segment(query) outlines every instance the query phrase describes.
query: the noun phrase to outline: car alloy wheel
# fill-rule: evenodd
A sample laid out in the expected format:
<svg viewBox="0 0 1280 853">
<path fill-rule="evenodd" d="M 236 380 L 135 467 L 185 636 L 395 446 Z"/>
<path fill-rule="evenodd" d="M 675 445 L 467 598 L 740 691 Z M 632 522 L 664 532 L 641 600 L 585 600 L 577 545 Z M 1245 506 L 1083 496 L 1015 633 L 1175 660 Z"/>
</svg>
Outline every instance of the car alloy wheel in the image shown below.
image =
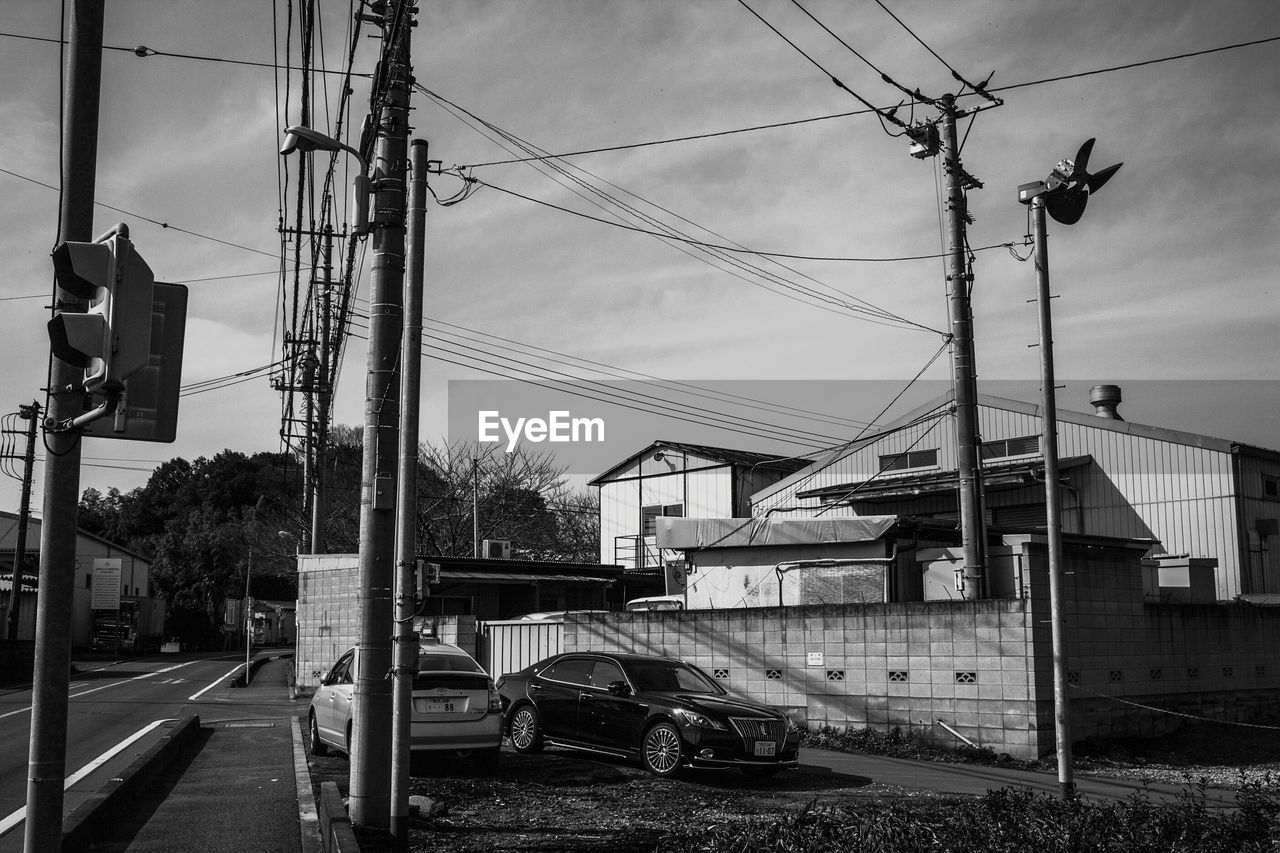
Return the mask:
<svg viewBox="0 0 1280 853">
<path fill-rule="evenodd" d="M 523 705 L 513 714 L 510 724 L 510 736 L 513 748 L 520 753 L 535 753 L 541 751 L 543 745 L 543 741 L 537 712 L 535 708 L 529 705 Z"/>
<path fill-rule="evenodd" d="M 646 769 L 657 776 L 673 776 L 679 771 L 681 764 L 682 743 L 680 734 L 673 724 L 666 722 L 660 722 L 647 731 L 642 743 L 642 759 Z"/>
</svg>

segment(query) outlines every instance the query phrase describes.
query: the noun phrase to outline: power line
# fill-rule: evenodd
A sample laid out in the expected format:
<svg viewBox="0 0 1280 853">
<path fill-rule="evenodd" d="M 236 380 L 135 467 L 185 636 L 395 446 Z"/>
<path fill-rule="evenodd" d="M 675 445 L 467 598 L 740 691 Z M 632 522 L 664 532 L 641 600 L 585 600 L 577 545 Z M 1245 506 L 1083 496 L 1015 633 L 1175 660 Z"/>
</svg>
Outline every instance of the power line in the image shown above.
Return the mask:
<svg viewBox="0 0 1280 853">
<path fill-rule="evenodd" d="M 831 262 L 886 263 L 928 260 L 948 257 L 950 253 L 938 253 L 921 255 L 890 257 L 854 257 L 809 255 L 759 250 L 711 243 L 686 237 L 680 237 L 602 218 L 551 203 L 475 178 L 468 178 L 473 182 L 529 202 L 621 229 L 718 251 L 755 255 L 759 257 Z M 983 251 L 1002 248 L 1007 249 L 1015 243 L 1007 242 L 980 247 L 972 251 Z M 904 321 L 913 325 L 919 324 Z M 937 330 L 920 327 L 932 331 Z"/>
<path fill-rule="evenodd" d="M 867 100 L 849 87 L 762 16 L 743 0 L 738 0 L 739 4 L 748 11 L 831 80 L 834 85 L 846 92 L 883 120 L 887 119 L 900 127 L 906 126 L 889 112 L 882 112 Z"/>
<path fill-rule="evenodd" d="M 784 121 L 767 123 L 737 128 L 649 140 L 641 142 L 569 151 L 561 153 L 483 162 L 465 165 L 459 168 L 472 169 L 556 158 L 566 158 L 601 153 L 609 153 L 661 145 L 704 140 L 732 135 L 784 128 L 825 121 L 879 113 L 881 108 L 869 108 Z M 1147 66 L 1280 41 L 1280 35 L 1147 60 L 1027 81 L 985 89 L 990 93 L 1002 92 Z M 957 97 L 971 97 L 971 92 Z"/>
<path fill-rule="evenodd" d="M 276 258 L 276 253 L 268 252 L 186 229 L 99 201 L 94 201 L 95 205 L 156 225 L 164 229 L 172 230 L 192 236 L 250 252 Z M 55 186 L 21 174 L 8 169 L 0 168 L 0 172 L 44 188 L 58 192 L 59 188 Z"/>
</svg>

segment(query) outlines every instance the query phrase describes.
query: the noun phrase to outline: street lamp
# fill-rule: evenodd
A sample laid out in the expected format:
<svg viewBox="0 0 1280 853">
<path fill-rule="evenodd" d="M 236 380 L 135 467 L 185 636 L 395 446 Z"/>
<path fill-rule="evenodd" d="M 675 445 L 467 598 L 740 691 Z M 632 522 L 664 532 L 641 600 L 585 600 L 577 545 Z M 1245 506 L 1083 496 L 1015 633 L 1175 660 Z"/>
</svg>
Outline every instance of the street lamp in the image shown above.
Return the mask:
<svg viewBox="0 0 1280 853">
<path fill-rule="evenodd" d="M 296 125 L 285 128 L 285 138 L 280 150 L 281 156 L 286 156 L 294 152 L 309 153 L 316 151 L 338 152 L 343 150 L 355 157 L 360 164 L 360 172 L 352 178 L 351 221 L 352 234 L 361 235 L 369 234 L 368 200 L 371 188 L 371 182 L 368 174 L 368 163 L 357 149 L 312 129 L 302 126 Z"/>
</svg>

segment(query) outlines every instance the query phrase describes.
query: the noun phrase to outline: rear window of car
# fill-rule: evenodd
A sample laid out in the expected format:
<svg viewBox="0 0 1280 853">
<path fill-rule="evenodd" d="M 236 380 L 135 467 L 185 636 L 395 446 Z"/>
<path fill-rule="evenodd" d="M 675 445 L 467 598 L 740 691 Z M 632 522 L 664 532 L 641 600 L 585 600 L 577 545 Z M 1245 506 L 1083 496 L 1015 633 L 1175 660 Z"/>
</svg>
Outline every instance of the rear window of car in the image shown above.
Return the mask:
<svg viewBox="0 0 1280 853">
<path fill-rule="evenodd" d="M 721 689 L 698 671 L 684 664 L 667 661 L 627 661 L 626 668 L 632 682 L 638 690 L 668 691 L 676 691 L 702 693 L 722 693 Z"/>
<path fill-rule="evenodd" d="M 588 673 L 593 663 L 591 659 L 577 658 L 561 659 L 542 672 L 541 676 L 548 679 L 567 683 L 584 685 L 588 683 Z"/>
<path fill-rule="evenodd" d="M 470 657 L 462 655 L 435 653 L 424 653 L 419 654 L 418 665 L 418 671 L 449 671 L 472 672 L 484 672 L 483 668 Z"/>
</svg>

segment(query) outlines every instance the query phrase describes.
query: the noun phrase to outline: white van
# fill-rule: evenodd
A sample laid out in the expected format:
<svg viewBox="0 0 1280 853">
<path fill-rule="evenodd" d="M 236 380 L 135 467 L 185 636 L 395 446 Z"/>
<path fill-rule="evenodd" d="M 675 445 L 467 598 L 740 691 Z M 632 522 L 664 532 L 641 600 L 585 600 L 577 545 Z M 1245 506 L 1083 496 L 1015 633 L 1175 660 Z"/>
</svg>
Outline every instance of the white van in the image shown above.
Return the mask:
<svg viewBox="0 0 1280 853">
<path fill-rule="evenodd" d="M 638 598 L 627 602 L 624 609 L 629 612 L 638 611 L 668 611 L 685 610 L 684 595 L 663 595 Z"/>
</svg>

